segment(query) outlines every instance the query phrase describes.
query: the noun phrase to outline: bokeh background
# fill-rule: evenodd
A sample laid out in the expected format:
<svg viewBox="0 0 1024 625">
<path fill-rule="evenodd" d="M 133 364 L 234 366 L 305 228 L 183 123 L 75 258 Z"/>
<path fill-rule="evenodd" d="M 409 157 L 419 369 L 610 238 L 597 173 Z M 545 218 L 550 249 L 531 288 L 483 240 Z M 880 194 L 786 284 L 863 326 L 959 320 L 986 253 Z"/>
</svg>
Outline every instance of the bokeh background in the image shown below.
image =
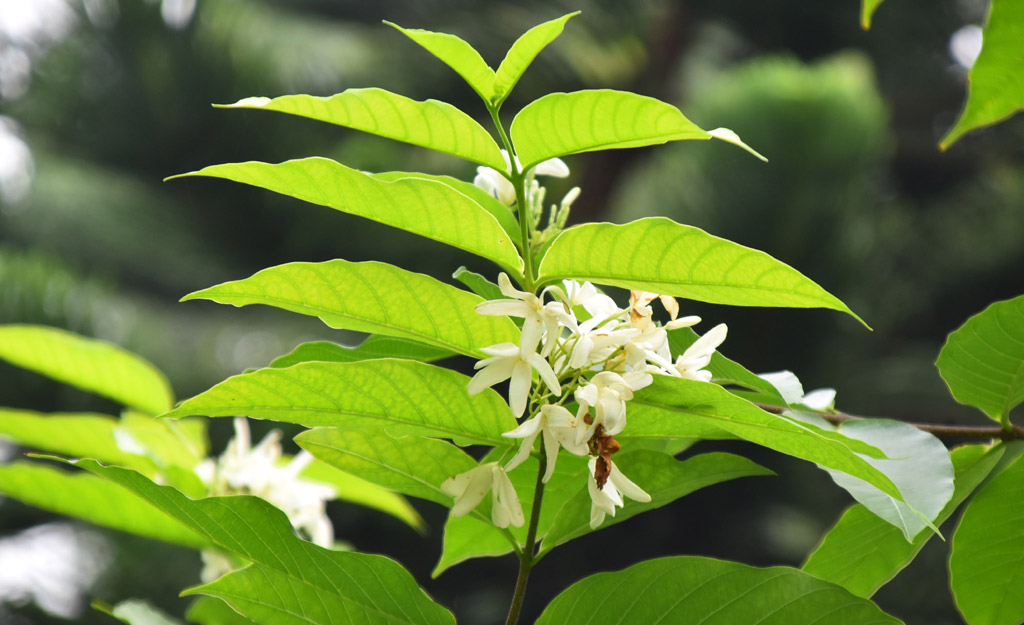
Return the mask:
<svg viewBox="0 0 1024 625">
<path fill-rule="evenodd" d="M 473 166 L 451 157 L 302 119 L 255 111 L 222 111 L 209 106 L 255 95 L 330 94 L 351 87 L 379 86 L 416 99 L 445 99 L 481 119 L 486 111 L 457 75 L 380 21 L 461 34 L 495 67 L 514 38 L 531 26 L 577 9 L 584 11 L 530 68 L 504 108 L 510 113 L 550 90 L 622 88 L 673 102 L 703 128 L 731 127 L 772 162 L 763 164 L 731 146 L 695 142 L 567 157 L 573 176 L 548 188 L 555 198 L 576 184 L 584 189 L 571 220 L 625 221 L 659 213 L 762 250 L 796 267 L 847 302 L 875 329 L 870 333 L 847 317 L 831 312 L 727 308 L 683 303 L 711 324 L 726 320 L 731 330 L 722 351 L 758 372 L 792 368 L 809 389 L 830 386 L 847 412 L 933 422 L 984 423 L 984 418 L 954 403 L 932 365 L 947 333 L 990 302 L 1024 293 L 1024 123 L 1018 120 L 970 134 L 943 154 L 935 146 L 958 113 L 987 5 L 983 0 L 889 0 L 868 33 L 859 28 L 858 0 L 606 0 L 477 2 L 458 0 L 0 0 L 0 321 L 51 324 L 118 343 L 150 359 L 169 376 L 179 397 L 186 397 L 248 367 L 259 366 L 308 339 L 356 343 L 360 338 L 284 312 L 176 301 L 192 291 L 287 261 L 379 259 L 446 280 L 460 263 L 493 274 L 452 249 L 334 211 L 225 181 L 162 178 L 221 162 L 327 156 L 364 170 L 417 170 L 473 178 Z M 654 555 L 692 553 L 757 563 L 799 565 L 849 500 L 820 470 L 738 443 L 713 446 L 746 453 L 780 474 L 717 486 L 562 548 L 547 558 L 532 577 L 524 616 L 533 618 L 564 586 L 592 572 L 617 569 Z M 198 580 L 199 558 L 192 552 L 68 521 L 8 500 L 0 501 L 0 624 L 113 623 L 87 603 L 145 597 L 179 616 L 188 604 L 176 594 Z M 429 527 L 423 536 L 378 513 L 336 503 L 330 508 L 338 536 L 362 550 L 393 555 L 466 624 L 502 621 L 515 577 L 514 558 L 475 560 L 430 579 L 441 545 L 444 510 L 416 502 Z M 945 586 L 944 543 L 936 541 L 876 599 L 907 623 L 960 623 Z M 111 410 L 103 401 L 0 363 L 0 405 L 54 411 Z M 222 445 L 231 426 L 224 420 L 211 430 Z M 0 458 L 22 453 L 0 441 Z"/>
</svg>

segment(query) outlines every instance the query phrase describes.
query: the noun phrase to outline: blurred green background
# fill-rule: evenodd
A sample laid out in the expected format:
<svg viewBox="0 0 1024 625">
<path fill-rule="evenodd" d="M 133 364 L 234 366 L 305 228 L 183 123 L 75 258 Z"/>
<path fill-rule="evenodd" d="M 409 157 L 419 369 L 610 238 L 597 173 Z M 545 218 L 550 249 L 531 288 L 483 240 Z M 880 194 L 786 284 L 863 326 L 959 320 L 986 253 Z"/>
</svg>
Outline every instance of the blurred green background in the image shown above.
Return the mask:
<svg viewBox="0 0 1024 625">
<path fill-rule="evenodd" d="M 579 8 L 583 12 L 531 67 L 504 108 L 509 114 L 544 93 L 589 88 L 624 88 L 671 101 L 703 128 L 730 127 L 771 160 L 763 164 L 731 146 L 695 142 L 567 157 L 572 177 L 550 185 L 549 198 L 581 185 L 572 220 L 624 221 L 660 213 L 767 252 L 793 265 L 848 303 L 875 329 L 870 333 L 843 315 L 815 310 L 729 309 L 683 302 L 683 310 L 731 327 L 722 351 L 757 371 L 794 369 L 808 388 L 836 387 L 840 408 L 854 413 L 936 422 L 983 423 L 985 419 L 953 403 L 932 365 L 947 333 L 990 302 L 1024 293 L 1024 126 L 1019 119 L 968 135 L 943 155 L 935 146 L 962 106 L 966 71 L 955 53 L 985 17 L 983 0 L 891 0 L 880 8 L 871 32 L 860 30 L 857 0 L 815 2 L 808 0 L 608 0 L 492 2 L 461 0 L 7 0 L 0 3 L 0 323 L 45 323 L 113 341 L 145 356 L 168 374 L 179 397 L 187 397 L 247 367 L 260 366 L 303 341 L 321 338 L 352 343 L 359 338 L 280 311 L 224 308 L 208 302 L 176 303 L 186 293 L 287 261 L 379 259 L 446 280 L 460 263 L 493 276 L 494 270 L 443 246 L 321 207 L 222 181 L 161 179 L 218 162 L 326 156 L 365 170 L 418 170 L 472 179 L 474 168 L 456 159 L 351 131 L 264 112 L 214 110 L 209 104 L 293 93 L 326 95 L 352 87 L 378 86 L 417 99 L 436 98 L 458 105 L 482 121 L 485 110 L 459 76 L 380 21 L 463 35 L 495 67 L 514 38 L 531 26 Z M 849 500 L 817 469 L 743 445 L 733 445 L 781 475 L 716 487 L 558 550 L 534 573 L 525 614 L 534 617 L 555 594 L 578 578 L 659 554 L 698 553 L 753 563 L 798 565 Z M 186 604 L 176 593 L 198 580 L 199 558 L 187 551 L 73 524 L 8 500 L 0 503 L 0 623 L 113 622 L 74 600 L 48 604 L 3 577 L 3 558 L 42 526 L 94 550 L 70 566 L 84 597 L 110 601 L 145 596 L 178 616 Z M 377 513 L 339 504 L 331 509 L 338 536 L 362 550 L 391 554 L 409 567 L 424 587 L 468 624 L 503 619 L 515 575 L 514 559 L 472 561 L 431 580 L 429 574 L 440 550 L 444 511 L 416 503 L 431 526 L 424 537 Z M 910 623 L 960 623 L 945 589 L 944 545 L 935 544 L 877 597 L 883 607 Z M 0 405 L 43 410 L 110 410 L 104 402 L 0 363 Z M 213 431 L 223 442 L 231 425 L 215 422 Z"/>
</svg>

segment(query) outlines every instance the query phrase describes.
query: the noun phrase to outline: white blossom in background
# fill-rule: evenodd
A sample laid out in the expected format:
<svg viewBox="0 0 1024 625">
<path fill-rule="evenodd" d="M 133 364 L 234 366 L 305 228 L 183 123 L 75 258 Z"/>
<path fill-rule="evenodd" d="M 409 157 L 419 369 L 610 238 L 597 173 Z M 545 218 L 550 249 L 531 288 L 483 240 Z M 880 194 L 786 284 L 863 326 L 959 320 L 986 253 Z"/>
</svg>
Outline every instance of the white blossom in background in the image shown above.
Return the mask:
<svg viewBox="0 0 1024 625">
<path fill-rule="evenodd" d="M 481 188 L 507 206 L 513 206 L 516 202 L 516 192 L 514 187 L 504 174 L 486 166 L 479 166 L 473 182 L 477 187 Z M 562 178 L 567 177 L 570 173 L 566 164 L 560 158 L 552 158 L 538 164 L 532 171 L 532 175 L 543 175 Z M 501 150 L 506 164 L 506 172 L 511 173 L 511 164 L 507 150 Z M 517 158 L 516 160 L 517 168 L 521 166 Z"/>
<path fill-rule="evenodd" d="M 616 507 L 624 507 L 623 495 L 639 502 L 647 502 L 652 501 L 650 495 L 626 477 L 612 461 L 608 461 L 609 471 L 603 484 L 599 484 L 596 472 L 599 458 L 591 458 L 588 464 L 590 472 L 588 483 L 588 488 L 592 501 L 590 525 L 593 530 L 599 527 L 607 514 L 615 517 Z"/>
<path fill-rule="evenodd" d="M 453 517 L 463 516 L 473 510 L 483 499 L 488 492 L 492 491 L 492 503 L 491 516 L 493 524 L 500 528 L 506 528 L 510 525 L 520 528 L 525 522 L 519 498 L 504 469 L 496 462 L 490 462 L 476 467 L 468 471 L 451 477 L 441 484 L 441 491 L 455 498 L 451 513 Z"/>
</svg>

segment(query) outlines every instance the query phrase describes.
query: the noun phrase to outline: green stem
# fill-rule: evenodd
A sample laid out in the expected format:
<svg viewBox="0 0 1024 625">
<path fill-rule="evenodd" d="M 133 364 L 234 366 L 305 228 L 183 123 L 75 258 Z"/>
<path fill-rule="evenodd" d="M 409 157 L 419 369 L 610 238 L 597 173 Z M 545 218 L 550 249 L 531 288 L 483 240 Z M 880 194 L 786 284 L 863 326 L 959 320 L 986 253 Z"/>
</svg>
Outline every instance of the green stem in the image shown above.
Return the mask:
<svg viewBox="0 0 1024 625">
<path fill-rule="evenodd" d="M 533 266 L 533 257 L 530 240 L 529 210 L 526 204 L 525 173 L 519 169 L 511 142 L 500 120 L 498 108 L 488 107 L 493 122 L 498 131 L 501 140 L 509 156 L 511 175 L 509 179 L 515 188 L 516 194 L 517 217 L 520 225 L 520 246 L 524 261 L 524 280 L 520 287 L 529 292 L 534 292 L 536 278 Z"/>
<path fill-rule="evenodd" d="M 519 554 L 520 566 L 514 594 L 506 621 L 506 625 L 517 625 L 525 595 L 528 578 L 534 564 L 534 557 L 536 549 L 536 538 L 544 487 L 543 478 L 546 471 L 546 456 L 543 439 L 541 438 L 539 465 L 536 481 L 534 496 L 529 523 L 526 543 Z"/>
</svg>

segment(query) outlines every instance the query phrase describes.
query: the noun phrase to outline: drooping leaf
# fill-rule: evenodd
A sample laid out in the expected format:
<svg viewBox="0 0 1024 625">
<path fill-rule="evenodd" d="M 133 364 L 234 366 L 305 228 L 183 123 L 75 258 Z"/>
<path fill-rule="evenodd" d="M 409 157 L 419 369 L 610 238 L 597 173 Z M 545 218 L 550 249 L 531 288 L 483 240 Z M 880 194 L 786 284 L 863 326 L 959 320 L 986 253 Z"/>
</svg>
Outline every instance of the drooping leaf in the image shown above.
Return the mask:
<svg viewBox="0 0 1024 625">
<path fill-rule="evenodd" d="M 495 73 L 472 46 L 457 36 L 418 29 L 407 29 L 390 22 L 383 22 L 395 28 L 424 48 L 458 73 L 485 102 L 490 102 L 494 91 Z"/>
<path fill-rule="evenodd" d="M 855 595 L 868 598 L 910 563 L 935 533 L 926 527 L 910 543 L 905 539 L 900 529 L 886 522 L 859 503 L 847 509 L 804 564 L 803 570 L 815 576 L 842 586 Z M 954 450 L 951 455 L 956 472 L 954 495 L 935 520 L 936 526 L 947 520 L 987 476 L 1002 456 L 1005 449 L 1002 445 L 991 448 L 983 445 L 969 445 Z"/>
<path fill-rule="evenodd" d="M 1024 460 L 1018 458 L 984 485 L 966 507 L 960 522 L 953 536 L 949 563 L 950 583 L 957 606 L 969 625 L 1016 625 L 1024 621 L 1024 544 L 1024 500 L 1021 496 L 1021 485 L 1024 481 Z"/>
<path fill-rule="evenodd" d="M 302 477 L 312 480 L 329 484 L 335 487 L 337 499 L 377 510 L 390 515 L 402 521 L 417 531 L 423 531 L 425 527 L 423 519 L 404 497 L 391 490 L 339 470 L 323 462 L 313 461 L 301 473 Z"/>
<path fill-rule="evenodd" d="M 249 618 L 259 623 L 322 625 L 336 623 L 340 614 L 350 622 L 382 622 L 413 625 L 454 624 L 452 614 L 431 600 L 404 568 L 388 558 L 364 553 L 330 551 L 298 538 L 286 516 L 264 500 L 249 496 L 217 497 L 193 500 L 171 487 L 157 485 L 137 472 L 116 467 L 105 467 L 93 461 L 81 460 L 78 465 L 131 491 L 214 544 L 253 563 L 210 584 L 187 590 L 186 594 L 202 593 L 218 597 Z"/>
<path fill-rule="evenodd" d="M 883 0 L 861 0 L 861 26 L 866 30 L 870 28 L 873 15 Z"/>
<path fill-rule="evenodd" d="M 560 35 L 566 22 L 580 13 L 577 11 L 538 25 L 530 29 L 516 40 L 497 69 L 493 86 L 493 91 L 490 102 L 493 107 L 499 107 L 512 90 L 522 75 L 538 54 L 552 41 Z"/>
<path fill-rule="evenodd" d="M 493 445 L 505 444 L 500 434 L 516 428 L 516 422 L 508 406 L 496 392 L 489 389 L 471 397 L 466 390 L 469 378 L 453 371 L 418 362 L 394 359 L 384 359 L 346 363 L 308 362 L 281 369 L 268 368 L 235 376 L 188 400 L 164 416 L 175 418 L 193 415 L 216 416 L 247 416 L 315 426 L 363 427 L 368 423 L 375 423 L 395 435 L 416 434 L 458 438 Z"/>
<path fill-rule="evenodd" d="M 701 488 L 736 478 L 759 475 L 775 475 L 771 471 L 743 457 L 725 453 L 713 453 L 701 454 L 680 462 L 669 455 L 649 450 L 636 450 L 618 454 L 612 459 L 624 474 L 651 496 L 651 502 L 638 502 L 627 499 L 624 507 L 618 510 L 615 516 L 607 516 L 598 530 L 623 521 L 644 512 L 661 507 Z M 591 500 L 586 482 L 578 484 L 577 491 L 562 506 L 545 537 L 540 554 L 544 554 L 557 546 L 594 531 L 590 526 Z"/>
<path fill-rule="evenodd" d="M 968 75 L 968 94 L 961 116 L 938 145 L 945 150 L 964 134 L 974 129 L 994 124 L 1008 118 L 1024 108 L 1024 82 L 1019 78 L 1024 67 L 1020 51 L 1020 43 L 1024 35 L 1024 4 L 1016 0 L 991 0 L 987 22 L 983 34 L 983 44 L 980 52 Z"/>
<path fill-rule="evenodd" d="M 1024 400 L 1024 295 L 1013 299 L 994 303 L 969 319 L 958 329 L 950 334 L 937 359 L 936 365 L 956 401 L 978 408 L 992 419 L 1008 425 L 1010 411 Z"/>
<path fill-rule="evenodd" d="M 371 335 L 356 347 L 349 347 L 325 341 L 317 341 L 300 344 L 291 352 L 272 361 L 269 366 L 275 368 L 285 368 L 302 362 L 315 361 L 340 362 L 352 362 L 364 360 L 384 358 L 399 358 L 424 362 L 430 362 L 454 356 L 455 352 L 403 338 Z"/>
<path fill-rule="evenodd" d="M 502 342 L 518 342 L 519 330 L 508 318 L 480 315 L 474 309 L 483 299 L 474 294 L 443 283 L 429 276 L 407 271 L 386 263 L 371 261 L 355 263 L 337 259 L 318 263 L 295 262 L 262 270 L 246 279 L 224 283 L 188 295 L 182 300 L 207 299 L 236 306 L 262 304 L 317 317 L 332 328 L 359 331 L 410 339 L 467 355 L 482 357 L 482 348 Z"/>
<path fill-rule="evenodd" d="M 173 403 L 173 395 L 169 384 L 164 375 L 146 360 L 115 345 L 99 340 L 87 338 L 61 329 L 43 326 L 15 324 L 0 326 L 0 358 L 20 367 L 25 368 L 151 414 L 158 414 L 170 408 Z"/>
<path fill-rule="evenodd" d="M 378 88 L 357 88 L 327 97 L 304 95 L 289 95 L 275 98 L 251 97 L 222 107 L 270 110 L 305 117 L 362 131 L 447 153 L 500 170 L 504 169 L 505 163 L 498 146 L 488 132 L 478 123 L 459 109 L 447 103 L 435 100 L 418 101 Z"/>
<path fill-rule="evenodd" d="M 554 240 L 540 264 L 540 281 L 550 283 L 563 279 L 588 280 L 597 283 L 727 305 L 808 308 L 826 308 L 848 313 L 860 320 L 846 305 L 796 270 L 764 253 L 709 234 L 695 227 L 682 225 L 663 217 L 651 217 L 620 225 L 605 223 L 584 224 L 567 229 Z"/>
<path fill-rule="evenodd" d="M 470 198 L 444 183 L 422 178 L 408 177 L 390 183 L 324 158 L 307 158 L 276 164 L 252 162 L 215 165 L 180 176 L 208 176 L 248 184 L 366 218 L 451 245 L 491 260 L 512 272 L 521 272 L 523 262 L 512 240 L 493 216 Z"/>
<path fill-rule="evenodd" d="M 72 472 L 36 462 L 20 461 L 0 466 L 0 495 L 7 496 L 33 506 L 107 527 L 163 541 L 195 548 L 208 547 L 208 542 L 172 518 L 154 508 L 143 499 L 117 485 L 92 475 Z"/>
<path fill-rule="evenodd" d="M 757 568 L 738 563 L 691 556 L 679 556 L 654 559 L 639 563 L 621 571 L 592 575 L 571 586 L 552 601 L 541 615 L 536 625 L 638 625 L 660 623 L 678 625 L 733 625 L 744 623 L 763 625 L 788 625 L 824 622 L 843 625 L 896 624 L 900 621 L 884 613 L 873 602 L 855 597 L 842 588 L 787 567 Z"/>
</svg>

